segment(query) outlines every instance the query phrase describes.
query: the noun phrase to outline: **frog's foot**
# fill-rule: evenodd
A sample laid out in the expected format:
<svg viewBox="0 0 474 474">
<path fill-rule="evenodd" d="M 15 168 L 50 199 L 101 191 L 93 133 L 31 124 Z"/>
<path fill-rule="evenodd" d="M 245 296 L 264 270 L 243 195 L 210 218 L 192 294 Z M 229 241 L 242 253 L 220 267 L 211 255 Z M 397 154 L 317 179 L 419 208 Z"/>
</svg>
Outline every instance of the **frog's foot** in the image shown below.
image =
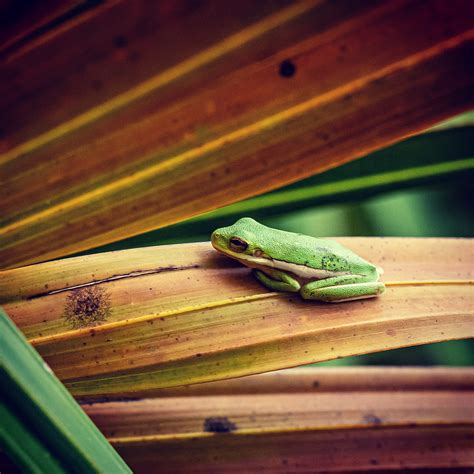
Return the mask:
<svg viewBox="0 0 474 474">
<path fill-rule="evenodd" d="M 348 282 L 347 277 L 341 276 L 308 283 L 302 287 L 300 292 L 302 297 L 306 299 L 318 300 L 326 302 L 342 302 L 375 297 L 381 294 L 385 289 L 385 285 L 381 282 L 376 281 L 362 282 Z M 354 275 L 350 278 L 354 279 Z"/>
<path fill-rule="evenodd" d="M 298 281 L 294 279 L 287 274 L 283 272 L 276 270 L 272 269 L 266 270 L 267 274 L 262 271 L 254 269 L 253 272 L 254 276 L 264 285 L 268 288 L 275 291 L 294 292 L 298 292 L 301 287 Z"/>
</svg>

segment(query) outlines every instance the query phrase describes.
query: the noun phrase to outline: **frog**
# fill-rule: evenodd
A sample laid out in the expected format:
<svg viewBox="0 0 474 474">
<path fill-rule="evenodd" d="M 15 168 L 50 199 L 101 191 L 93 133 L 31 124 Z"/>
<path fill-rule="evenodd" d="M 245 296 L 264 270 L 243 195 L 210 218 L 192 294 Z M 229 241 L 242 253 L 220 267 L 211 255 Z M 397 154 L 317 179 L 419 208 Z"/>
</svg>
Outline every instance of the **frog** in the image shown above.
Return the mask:
<svg viewBox="0 0 474 474">
<path fill-rule="evenodd" d="M 325 239 L 281 230 L 268 227 L 249 217 L 242 217 L 232 225 L 216 229 L 211 236 L 212 246 L 219 252 L 238 261 L 251 269 L 256 279 L 268 289 L 279 292 L 299 293 L 303 299 L 334 303 L 377 297 L 385 291 L 385 284 L 378 279 L 383 272 L 381 268 L 369 262 L 333 239 Z"/>
</svg>

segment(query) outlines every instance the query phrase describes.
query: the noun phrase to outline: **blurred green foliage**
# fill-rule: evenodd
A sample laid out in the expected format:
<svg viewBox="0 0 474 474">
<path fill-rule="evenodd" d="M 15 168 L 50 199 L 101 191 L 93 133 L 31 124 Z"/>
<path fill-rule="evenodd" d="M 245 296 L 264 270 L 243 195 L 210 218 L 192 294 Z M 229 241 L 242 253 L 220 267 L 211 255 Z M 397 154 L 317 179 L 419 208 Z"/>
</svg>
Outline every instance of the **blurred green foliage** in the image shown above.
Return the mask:
<svg viewBox="0 0 474 474">
<path fill-rule="evenodd" d="M 449 120 L 424 133 L 409 138 L 359 159 L 272 192 L 236 203 L 178 224 L 92 250 L 87 253 L 162 244 L 192 242 L 209 240 L 210 233 L 217 227 L 228 225 L 240 216 L 251 216 L 269 226 L 316 236 L 381 236 L 434 237 L 470 237 L 474 235 L 473 203 L 474 179 L 474 111 Z M 321 365 L 381 364 L 388 365 L 470 365 L 474 363 L 474 342 L 463 340 L 402 349 L 332 361 Z"/>
<path fill-rule="evenodd" d="M 89 473 L 128 473 L 132 472 L 101 432 L 88 417 L 68 391 L 21 332 L 0 306 L 0 388 L 0 455 L 5 450 L 22 472 L 35 473 L 63 474 L 68 472 Z"/>
<path fill-rule="evenodd" d="M 415 136 L 359 159 L 269 193 L 242 201 L 177 224 L 98 248 L 87 253 L 170 243 L 179 243 L 208 240 L 213 229 L 223 226 L 244 215 L 254 217 L 267 225 L 317 236 L 365 235 L 371 236 L 471 236 L 474 231 L 471 201 L 474 173 L 474 123 L 462 126 L 434 131 Z"/>
</svg>

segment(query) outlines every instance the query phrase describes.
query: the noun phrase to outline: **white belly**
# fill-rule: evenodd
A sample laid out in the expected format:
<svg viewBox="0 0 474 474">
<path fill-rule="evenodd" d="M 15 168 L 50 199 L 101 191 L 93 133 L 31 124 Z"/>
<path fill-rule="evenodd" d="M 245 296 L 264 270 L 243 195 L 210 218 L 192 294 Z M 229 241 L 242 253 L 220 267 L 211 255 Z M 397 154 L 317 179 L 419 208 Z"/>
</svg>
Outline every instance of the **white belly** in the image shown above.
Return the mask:
<svg viewBox="0 0 474 474">
<path fill-rule="evenodd" d="M 237 259 L 246 265 L 251 267 L 260 269 L 264 271 L 267 268 L 273 268 L 285 271 L 306 280 L 316 280 L 343 275 L 350 274 L 347 272 L 337 272 L 319 269 L 315 269 L 307 266 L 295 264 L 283 261 L 272 259 L 251 256 L 243 254 L 241 255 L 234 254 L 236 259 Z"/>
</svg>

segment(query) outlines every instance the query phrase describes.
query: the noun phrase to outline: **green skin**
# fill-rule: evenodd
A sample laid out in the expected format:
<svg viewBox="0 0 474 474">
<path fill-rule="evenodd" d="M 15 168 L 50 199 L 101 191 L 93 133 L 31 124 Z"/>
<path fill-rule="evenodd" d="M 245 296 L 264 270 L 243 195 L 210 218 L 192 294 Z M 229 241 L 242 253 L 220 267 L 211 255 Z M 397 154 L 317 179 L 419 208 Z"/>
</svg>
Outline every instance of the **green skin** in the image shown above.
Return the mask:
<svg viewBox="0 0 474 474">
<path fill-rule="evenodd" d="M 216 250 L 239 261 L 252 269 L 257 279 L 268 288 L 275 291 L 299 292 L 303 299 L 318 300 L 328 302 L 340 302 L 375 297 L 385 290 L 385 285 L 377 280 L 383 271 L 336 242 L 270 228 L 263 225 L 250 218 L 244 217 L 231 226 L 217 229 L 212 234 L 212 244 Z"/>
</svg>

